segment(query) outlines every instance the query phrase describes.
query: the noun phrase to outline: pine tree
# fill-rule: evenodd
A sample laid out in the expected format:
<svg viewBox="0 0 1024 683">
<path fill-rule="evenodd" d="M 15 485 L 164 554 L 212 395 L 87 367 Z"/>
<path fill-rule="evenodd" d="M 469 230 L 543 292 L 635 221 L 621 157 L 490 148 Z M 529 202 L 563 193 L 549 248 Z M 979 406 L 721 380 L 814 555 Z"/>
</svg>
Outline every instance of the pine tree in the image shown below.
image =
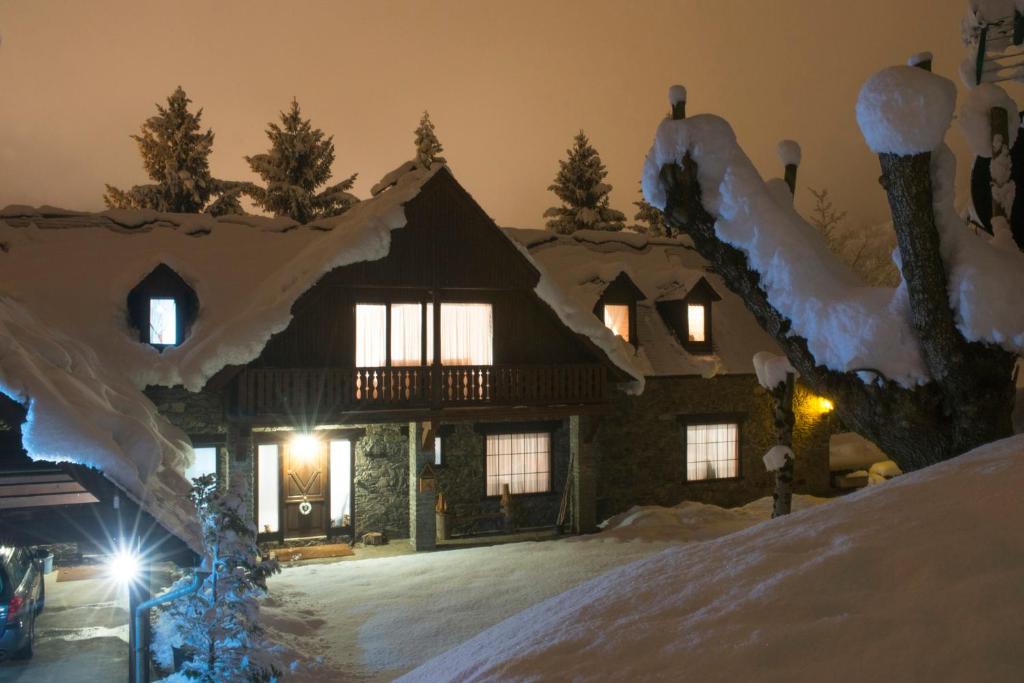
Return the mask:
<svg viewBox="0 0 1024 683">
<path fill-rule="evenodd" d="M 137 143 L 142 156 L 144 169 L 153 183 L 133 186 L 126 191 L 107 184 L 104 200 L 108 208 L 141 209 L 187 213 L 207 211 L 216 215 L 242 212 L 238 199 L 243 183 L 218 180 L 211 176 L 208 159 L 211 152 L 214 138 L 212 130 L 201 131 L 202 108 L 194 113 L 189 111 L 190 100 L 180 86 L 167 99 L 167 106 L 156 105 L 158 113 L 145 121 L 141 127 L 140 134 L 131 136 Z"/>
<path fill-rule="evenodd" d="M 417 151 L 417 160 L 422 167 L 429 169 L 434 162 L 444 163 L 445 159 L 439 156 L 443 148 L 436 135 L 434 125 L 430 119 L 429 112 L 425 111 L 415 132 L 415 143 Z"/>
<path fill-rule="evenodd" d="M 559 171 L 553 184 L 547 188 L 563 201 L 563 206 L 553 207 L 544 212 L 544 216 L 550 218 L 546 225 L 549 230 L 562 234 L 567 234 L 584 229 L 616 231 L 624 229 L 625 217 L 621 212 L 610 208 L 608 195 L 612 188 L 603 181 L 607 174 L 606 170 L 597 152 L 590 144 L 584 132 L 580 131 L 575 138 L 573 147 L 567 150 L 567 159 L 559 162 Z"/>
<path fill-rule="evenodd" d="M 335 153 L 332 136 L 326 136 L 322 130 L 312 127 L 311 121 L 302 117 L 299 105 L 293 98 L 289 111 L 280 113 L 281 126 L 271 121 L 266 132 L 272 146 L 267 153 L 245 157 L 252 170 L 260 176 L 267 186 L 263 187 L 252 185 L 246 191 L 258 206 L 278 216 L 287 216 L 303 224 L 321 218 L 340 215 L 359 200 L 349 192 L 355 182 L 357 174 L 317 192 L 331 177 Z"/>
<path fill-rule="evenodd" d="M 205 682 L 224 681 L 270 681 L 277 673 L 267 654 L 268 650 L 259 621 L 258 597 L 266 592 L 266 578 L 280 569 L 275 561 L 260 561 L 256 540 L 256 528 L 247 515 L 248 500 L 244 481 L 240 476 L 227 491 L 218 490 L 212 474 L 195 480 L 192 497 L 202 524 L 204 545 L 211 571 L 197 592 L 184 599 L 170 603 L 160 617 L 159 635 L 173 639 L 189 656 L 182 673 L 189 679 Z"/>
<path fill-rule="evenodd" d="M 655 237 L 664 237 L 668 236 L 668 231 L 664 221 L 664 216 L 662 212 L 651 205 L 643 199 L 641 199 L 632 203 L 638 209 L 634 216 L 634 220 L 638 222 L 631 226 L 636 231 Z"/>
</svg>

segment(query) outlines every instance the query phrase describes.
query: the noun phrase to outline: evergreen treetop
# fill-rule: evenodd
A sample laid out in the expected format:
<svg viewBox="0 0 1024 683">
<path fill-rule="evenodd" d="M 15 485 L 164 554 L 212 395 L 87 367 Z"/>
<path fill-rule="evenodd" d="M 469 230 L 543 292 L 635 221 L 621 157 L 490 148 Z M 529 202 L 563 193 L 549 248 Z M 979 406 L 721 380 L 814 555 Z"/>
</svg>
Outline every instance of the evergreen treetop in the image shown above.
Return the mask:
<svg viewBox="0 0 1024 683">
<path fill-rule="evenodd" d="M 141 126 L 140 134 L 131 136 L 136 142 L 142 156 L 144 169 L 153 183 L 133 186 L 126 191 L 107 184 L 104 200 L 108 208 L 149 209 L 172 212 L 195 213 L 206 211 L 218 215 L 229 213 L 242 213 L 238 198 L 243 184 L 212 178 L 208 158 L 212 150 L 214 135 L 211 129 L 201 131 L 202 108 L 193 114 L 189 109 L 190 100 L 180 85 L 168 98 L 166 107 L 157 104 L 157 114 L 147 119 Z"/>
<path fill-rule="evenodd" d="M 301 223 L 341 214 L 359 200 L 350 192 L 358 174 L 353 174 L 343 181 L 316 191 L 332 177 L 331 167 L 335 159 L 333 136 L 326 136 L 321 129 L 313 127 L 310 120 L 303 118 L 298 103 L 294 98 L 288 111 L 280 113 L 280 124 L 269 122 L 266 132 L 272 146 L 267 153 L 244 157 L 252 170 L 262 178 L 266 187 L 251 185 L 245 190 L 258 206 L 278 216 L 287 216 Z"/>
<path fill-rule="evenodd" d="M 563 202 L 562 206 L 549 208 L 543 215 L 549 219 L 546 224 L 549 230 L 562 234 L 568 234 L 583 229 L 616 231 L 624 229 L 625 217 L 621 212 L 610 208 L 608 195 L 612 188 L 604 182 L 607 172 L 597 152 L 591 145 L 585 133 L 581 130 L 575 137 L 573 146 L 567 152 L 567 158 L 559 162 L 559 169 L 554 182 L 549 188 Z"/>
<path fill-rule="evenodd" d="M 637 231 L 655 237 L 666 237 L 670 234 L 664 220 L 664 216 L 662 212 L 651 205 L 642 198 L 632 204 L 638 208 L 633 219 L 638 222 L 631 227 Z"/>
<path fill-rule="evenodd" d="M 439 156 L 444 149 L 436 135 L 434 125 L 430 119 L 428 111 L 424 111 L 419 124 L 415 132 L 415 143 L 417 151 L 417 160 L 422 167 L 428 169 L 436 162 L 444 163 L 445 159 Z"/>
</svg>

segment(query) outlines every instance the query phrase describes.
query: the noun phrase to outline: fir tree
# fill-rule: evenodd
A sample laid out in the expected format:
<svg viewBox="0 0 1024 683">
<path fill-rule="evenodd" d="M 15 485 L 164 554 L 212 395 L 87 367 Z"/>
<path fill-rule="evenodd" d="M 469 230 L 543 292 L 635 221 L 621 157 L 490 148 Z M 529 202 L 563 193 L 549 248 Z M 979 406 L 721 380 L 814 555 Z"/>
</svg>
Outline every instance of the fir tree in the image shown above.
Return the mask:
<svg viewBox="0 0 1024 683">
<path fill-rule="evenodd" d="M 278 673 L 268 655 L 269 648 L 259 624 L 259 597 L 266 593 L 266 578 L 280 569 L 275 561 L 261 561 L 256 543 L 256 530 L 248 515 L 248 499 L 244 481 L 240 476 L 227 491 L 218 490 L 212 474 L 195 480 L 192 497 L 202 524 L 204 547 L 211 572 L 204 580 L 198 592 L 173 603 L 160 615 L 159 636 L 171 638 L 174 645 L 183 649 L 189 658 L 182 672 L 189 679 L 206 682 L 225 681 L 270 681 Z"/>
<path fill-rule="evenodd" d="M 287 216 L 303 224 L 319 218 L 340 215 L 359 200 L 349 192 L 355 182 L 357 174 L 317 192 L 332 176 L 331 167 L 335 159 L 333 136 L 326 136 L 322 130 L 312 127 L 310 120 L 302 117 L 299 105 L 293 98 L 289 111 L 280 113 L 281 125 L 271 122 L 266 132 L 272 146 L 267 153 L 245 157 L 251 169 L 263 179 L 265 187 L 251 186 L 246 190 L 258 206 L 278 216 Z"/>
<path fill-rule="evenodd" d="M 202 108 L 194 113 L 189 111 L 190 100 L 180 85 L 167 100 L 167 106 L 156 105 L 158 113 L 144 122 L 138 135 L 131 136 L 137 143 L 142 156 L 144 169 L 153 183 L 133 186 L 126 191 L 107 184 L 104 200 L 108 208 L 149 209 L 172 212 L 197 213 L 205 210 L 216 215 L 243 212 L 237 198 L 243 188 L 241 183 L 218 180 L 211 176 L 208 159 L 212 149 L 214 137 L 212 130 L 201 131 Z"/>
<path fill-rule="evenodd" d="M 655 237 L 667 237 L 668 233 L 667 226 L 665 225 L 663 213 L 648 203 L 643 198 L 632 203 L 638 209 L 634 216 L 634 220 L 638 222 L 631 227 L 637 231 Z"/>
<path fill-rule="evenodd" d="M 549 218 L 546 225 L 549 230 L 562 234 L 568 234 L 583 229 L 616 231 L 624 229 L 625 217 L 621 212 L 610 208 L 608 195 L 612 188 L 603 181 L 607 174 L 606 170 L 597 152 L 590 144 L 584 132 L 580 131 L 575 138 L 573 147 L 567 150 L 567 159 L 559 162 L 560 167 L 554 183 L 547 188 L 563 201 L 563 206 L 549 208 L 543 215 Z"/>
<path fill-rule="evenodd" d="M 429 169 L 434 162 L 444 163 L 445 159 L 439 156 L 443 148 L 436 135 L 434 125 L 430 119 L 429 112 L 425 111 L 415 132 L 415 143 L 417 151 L 417 160 L 422 167 Z"/>
</svg>

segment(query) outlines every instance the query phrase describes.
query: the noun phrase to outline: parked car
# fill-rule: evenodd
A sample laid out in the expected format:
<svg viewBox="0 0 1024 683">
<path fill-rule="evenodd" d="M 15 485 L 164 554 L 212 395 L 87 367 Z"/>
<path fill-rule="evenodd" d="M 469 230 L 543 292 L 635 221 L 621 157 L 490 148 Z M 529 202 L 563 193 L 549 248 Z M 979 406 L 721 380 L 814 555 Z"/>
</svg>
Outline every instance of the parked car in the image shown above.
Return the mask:
<svg viewBox="0 0 1024 683">
<path fill-rule="evenodd" d="M 42 611 L 45 603 L 45 588 L 42 568 L 36 555 L 29 548 L 0 546 L 0 661 L 10 658 L 27 659 L 32 657 L 35 633 L 36 616 Z"/>
</svg>

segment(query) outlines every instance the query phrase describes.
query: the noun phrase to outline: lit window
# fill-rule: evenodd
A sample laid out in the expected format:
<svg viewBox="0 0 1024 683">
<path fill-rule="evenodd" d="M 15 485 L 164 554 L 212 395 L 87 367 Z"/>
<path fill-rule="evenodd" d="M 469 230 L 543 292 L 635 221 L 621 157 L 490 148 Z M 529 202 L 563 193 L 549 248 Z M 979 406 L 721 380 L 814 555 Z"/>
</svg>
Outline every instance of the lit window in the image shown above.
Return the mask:
<svg viewBox="0 0 1024 683">
<path fill-rule="evenodd" d="M 194 459 L 193 464 L 185 471 L 185 476 L 189 481 L 210 474 L 216 474 L 216 467 L 217 451 L 216 447 L 197 447 L 193 449 Z"/>
<path fill-rule="evenodd" d="M 629 317 L 629 305 L 612 305 L 606 304 L 604 307 L 604 322 L 608 329 L 618 336 L 622 337 L 627 342 L 631 341 L 629 333 L 630 322 Z"/>
<path fill-rule="evenodd" d="M 357 367 L 383 367 L 386 363 L 387 315 L 387 309 L 386 305 L 364 304 L 357 304 L 356 309 L 356 356 L 355 363 Z"/>
<path fill-rule="evenodd" d="M 739 457 L 738 425 L 733 423 L 699 424 L 686 426 L 686 477 L 688 481 L 694 481 L 737 477 Z"/>
<path fill-rule="evenodd" d="M 177 343 L 177 311 L 176 301 L 172 298 L 151 298 L 149 309 L 149 343 L 156 345 L 173 345 Z"/>
<path fill-rule="evenodd" d="M 329 465 L 330 485 L 330 514 L 332 527 L 347 527 L 351 526 L 352 501 L 351 442 L 347 440 L 331 440 L 330 445 Z"/>
<path fill-rule="evenodd" d="M 279 493 L 280 489 L 279 448 L 277 444 L 260 444 L 257 449 L 257 475 L 258 479 L 257 500 L 257 513 L 258 533 L 273 533 L 279 531 Z"/>
<path fill-rule="evenodd" d="M 434 441 L 434 466 L 440 466 L 443 464 L 442 455 L 442 440 L 440 436 L 435 436 Z"/>
<path fill-rule="evenodd" d="M 492 308 L 490 304 L 471 303 L 441 304 L 441 362 L 446 365 L 491 365 L 493 361 L 493 327 Z"/>
<path fill-rule="evenodd" d="M 706 315 L 705 306 L 700 304 L 688 304 L 688 341 L 693 342 L 706 342 Z"/>
<path fill-rule="evenodd" d="M 412 366 L 421 365 L 422 344 L 421 327 L 422 329 L 423 306 L 418 303 L 412 304 L 391 304 L 391 365 L 396 366 Z"/>
<path fill-rule="evenodd" d="M 497 496 L 501 494 L 503 484 L 509 484 L 511 494 L 546 492 L 551 490 L 550 461 L 550 433 L 526 433 L 524 434 L 500 434 L 487 436 L 486 445 L 486 491 L 488 496 Z"/>
</svg>

